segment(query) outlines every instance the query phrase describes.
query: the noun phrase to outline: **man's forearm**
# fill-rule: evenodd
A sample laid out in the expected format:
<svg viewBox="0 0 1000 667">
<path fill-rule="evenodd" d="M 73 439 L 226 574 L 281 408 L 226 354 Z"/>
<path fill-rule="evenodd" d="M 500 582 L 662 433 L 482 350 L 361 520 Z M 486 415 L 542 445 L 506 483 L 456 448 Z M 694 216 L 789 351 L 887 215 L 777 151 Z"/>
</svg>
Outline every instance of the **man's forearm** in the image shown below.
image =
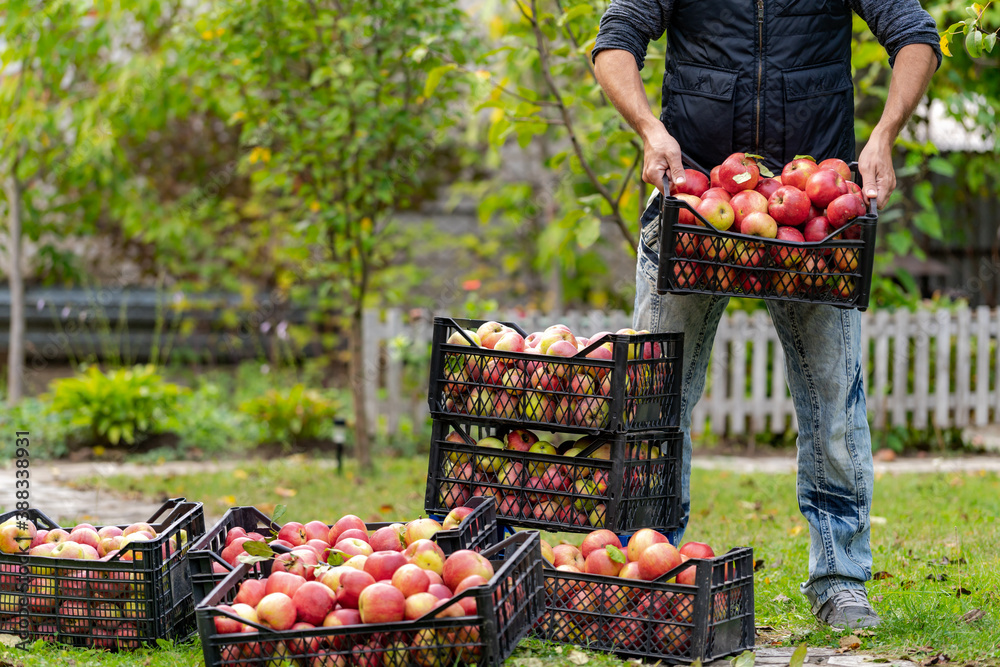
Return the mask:
<svg viewBox="0 0 1000 667">
<path fill-rule="evenodd" d="M 598 81 L 616 108 L 625 120 L 645 141 L 652 129 L 663 126 L 657 117 L 652 113 L 634 56 L 626 50 L 607 50 L 598 54 L 595 61 L 595 73 Z"/>
<path fill-rule="evenodd" d="M 937 67 L 937 56 L 928 44 L 911 44 L 902 48 L 896 56 L 887 101 L 880 120 L 873 130 L 871 140 L 892 144 L 922 98 Z"/>
</svg>

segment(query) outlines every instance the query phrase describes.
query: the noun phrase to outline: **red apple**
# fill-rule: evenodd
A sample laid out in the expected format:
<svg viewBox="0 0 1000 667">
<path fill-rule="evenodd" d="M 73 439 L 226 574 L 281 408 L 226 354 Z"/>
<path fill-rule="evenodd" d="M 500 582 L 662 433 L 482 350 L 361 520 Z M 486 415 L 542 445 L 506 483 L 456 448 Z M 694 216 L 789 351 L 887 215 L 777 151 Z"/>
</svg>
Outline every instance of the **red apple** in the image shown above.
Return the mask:
<svg viewBox="0 0 1000 667">
<path fill-rule="evenodd" d="M 743 153 L 733 153 L 720 166 L 718 175 L 721 186 L 733 195 L 742 190 L 753 190 L 757 185 L 759 178 L 759 169 L 754 159 L 747 156 Z"/>
<path fill-rule="evenodd" d="M 284 571 L 299 575 L 308 581 L 314 578 L 315 567 L 319 564 L 317 553 L 311 548 L 305 547 L 299 547 L 288 553 L 281 554 L 275 557 L 272 567 L 272 573 Z"/>
<path fill-rule="evenodd" d="M 363 623 L 389 623 L 403 620 L 405 613 L 405 598 L 402 592 L 391 585 L 382 583 L 375 583 L 365 588 L 361 593 L 358 603 L 358 609 Z"/>
<path fill-rule="evenodd" d="M 428 592 L 422 592 L 406 597 L 404 608 L 404 616 L 405 620 L 415 620 L 422 617 L 432 611 L 438 604 L 441 600 L 436 596 Z"/>
<path fill-rule="evenodd" d="M 407 598 L 414 594 L 427 592 L 431 583 L 430 579 L 424 570 L 413 564 L 406 564 L 395 571 L 391 579 L 392 585 L 399 589 Z"/>
<path fill-rule="evenodd" d="M 766 213 L 768 208 L 768 199 L 758 192 L 754 190 L 748 190 L 736 194 L 729 202 L 734 212 L 734 223 L 739 230 L 743 220 L 752 213 L 757 212 Z"/>
<path fill-rule="evenodd" d="M 257 606 L 256 611 L 259 624 L 278 631 L 290 629 L 295 624 L 297 611 L 291 597 L 283 593 L 272 593 L 265 596 Z"/>
<path fill-rule="evenodd" d="M 825 216 L 819 216 L 813 218 L 806 222 L 803 228 L 803 236 L 806 242 L 820 242 L 827 238 L 834 230 L 834 228 Z"/>
<path fill-rule="evenodd" d="M 73 529 L 69 536 L 68 541 L 73 541 L 82 545 L 88 545 L 92 547 L 96 550 L 101 539 L 96 531 L 90 528 L 77 526 Z"/>
<path fill-rule="evenodd" d="M 654 544 L 663 543 L 668 543 L 668 539 L 662 534 L 652 529 L 646 528 L 639 530 L 630 537 L 627 547 L 627 555 L 629 562 L 638 562 L 640 556 L 645 549 Z"/>
<path fill-rule="evenodd" d="M 803 191 L 810 176 L 819 171 L 820 167 L 814 160 L 807 158 L 799 158 L 793 160 L 785 165 L 781 174 L 781 183 L 785 185 L 792 186 Z"/>
<path fill-rule="evenodd" d="M 679 194 L 688 194 L 700 197 L 710 186 L 710 179 L 702 173 L 693 169 L 684 169 L 685 182 L 680 184 L 671 184 L 671 190 Z"/>
<path fill-rule="evenodd" d="M 715 557 L 715 553 L 711 546 L 705 543 L 692 541 L 683 544 L 679 550 L 680 555 L 685 555 L 691 558 L 707 559 Z"/>
<path fill-rule="evenodd" d="M 364 571 L 372 575 L 376 581 L 391 580 L 394 573 L 401 567 L 407 564 L 409 560 L 406 556 L 399 552 L 395 551 L 378 551 L 371 554 L 365 562 Z"/>
<path fill-rule="evenodd" d="M 358 609 L 358 600 L 363 590 L 376 583 L 375 578 L 367 572 L 359 570 L 353 570 L 351 571 L 344 571 L 340 576 L 340 587 L 337 593 L 337 601 L 342 607 Z"/>
<path fill-rule="evenodd" d="M 701 198 L 691 194 L 679 194 L 675 197 L 689 206 L 678 206 L 678 219 L 677 224 L 692 226 L 701 226 L 701 221 L 697 219 L 692 211 L 696 209 L 702 201 Z"/>
<path fill-rule="evenodd" d="M 217 634 L 226 634 L 237 633 L 241 631 L 243 623 L 237 620 L 228 618 L 224 616 L 217 616 L 213 618 Z M 227 605 L 220 605 L 215 609 L 235 615 L 235 612 L 231 606 Z"/>
<path fill-rule="evenodd" d="M 464 579 L 475 574 L 482 576 L 488 581 L 493 577 L 494 571 L 492 563 L 478 553 L 470 550 L 459 550 L 450 555 L 445 562 L 442 577 L 446 586 L 453 590 Z"/>
<path fill-rule="evenodd" d="M 720 265 L 710 265 L 705 268 L 704 278 L 705 284 L 713 289 L 721 291 L 730 291 L 734 288 L 738 279 L 735 267 Z"/>
<path fill-rule="evenodd" d="M 596 574 L 610 576 L 617 576 L 624 565 L 624 557 L 619 548 L 617 555 L 621 562 L 612 556 L 616 547 L 609 545 L 603 548 L 593 550 L 585 559 L 585 571 L 590 574 Z"/>
<path fill-rule="evenodd" d="M 265 588 L 265 596 L 273 593 L 280 592 L 291 598 L 301 585 L 306 583 L 305 577 L 287 572 L 278 572 L 274 572 L 267 578 Z"/>
<path fill-rule="evenodd" d="M 428 593 L 432 594 L 440 600 L 449 600 L 453 595 L 452 590 L 443 584 L 431 584 L 428 589 Z"/>
<path fill-rule="evenodd" d="M 704 193 L 701 197 L 703 201 L 707 199 L 714 198 L 722 199 L 727 202 L 731 200 L 731 194 L 723 188 L 719 187 L 712 187 Z"/>
<path fill-rule="evenodd" d="M 495 350 L 509 352 L 515 352 L 519 353 L 525 351 L 525 340 L 517 331 L 507 330 L 496 343 L 494 347 Z"/>
<path fill-rule="evenodd" d="M 776 262 L 788 268 L 793 268 L 801 262 L 803 255 L 802 248 L 775 246 L 771 248 L 772 254 Z M 777 232 L 776 239 L 793 243 L 800 244 L 805 242 L 803 234 L 793 227 L 789 227 L 783 226 L 778 228 Z"/>
<path fill-rule="evenodd" d="M 369 540 L 369 544 L 375 552 L 382 551 L 393 551 L 402 552 L 405 546 L 400 530 L 403 527 L 395 524 L 377 529 L 371 536 Z"/>
<path fill-rule="evenodd" d="M 821 209 L 827 207 L 833 200 L 847 192 L 847 187 L 842 177 L 836 171 L 821 169 L 809 177 L 805 190 L 812 204 Z"/>
<path fill-rule="evenodd" d="M 278 539 L 285 540 L 295 546 L 305 545 L 309 538 L 306 534 L 305 528 L 303 524 L 296 522 L 289 522 L 282 526 L 277 535 Z"/>
<path fill-rule="evenodd" d="M 443 551 L 439 545 L 432 541 L 426 540 L 419 540 L 408 546 L 403 554 L 409 558 L 410 562 L 425 570 L 432 571 L 438 575 L 442 574 L 445 563 L 445 556 Z"/>
<path fill-rule="evenodd" d="M 562 565 L 567 565 L 572 566 L 582 571 L 585 566 L 585 560 L 579 548 L 569 544 L 560 544 L 552 548 L 553 552 L 554 564 L 557 568 Z"/>
<path fill-rule="evenodd" d="M 327 586 L 315 581 L 305 582 L 297 591 L 292 598 L 296 611 L 296 621 L 318 625 L 322 624 L 326 616 L 333 611 L 336 601 L 336 596 Z"/>
<path fill-rule="evenodd" d="M 458 527 L 466 517 L 474 511 L 473 508 L 463 506 L 461 507 L 457 507 L 449 512 L 442 523 L 442 530 L 450 530 Z"/>
<path fill-rule="evenodd" d="M 844 161 L 837 158 L 829 158 L 820 162 L 818 166 L 821 169 L 829 169 L 838 173 L 845 181 L 850 182 L 852 178 L 852 172 L 848 164 Z"/>
<path fill-rule="evenodd" d="M 778 296 L 795 296 L 799 291 L 801 286 L 802 276 L 798 273 L 782 271 L 771 274 L 771 288 L 773 293 Z"/>
<path fill-rule="evenodd" d="M 488 321 L 480 325 L 476 333 L 479 338 L 481 346 L 490 349 L 494 349 L 495 345 L 503 336 L 508 328 L 498 322 L 492 321 Z"/>
<path fill-rule="evenodd" d="M 685 289 L 691 289 L 696 287 L 701 277 L 703 270 L 702 265 L 689 261 L 678 261 L 674 263 L 674 274 L 676 282 L 678 288 Z"/>
<path fill-rule="evenodd" d="M 782 187 L 782 183 L 774 178 L 764 178 L 759 181 L 755 189 L 758 192 L 768 199 L 777 190 Z"/>
<path fill-rule="evenodd" d="M 357 538 L 347 538 L 339 541 L 334 545 L 334 550 L 342 552 L 350 556 L 361 555 L 367 556 L 372 554 L 374 550 L 367 542 Z"/>
<path fill-rule="evenodd" d="M 266 581 L 258 579 L 246 579 L 241 583 L 236 596 L 233 602 L 246 604 L 254 608 L 265 595 L 266 587 Z"/>
<path fill-rule="evenodd" d="M 514 429 L 506 435 L 506 449 L 525 452 L 529 450 L 532 445 L 538 442 L 538 437 L 533 433 L 525 429 Z"/>
<path fill-rule="evenodd" d="M 831 225 L 836 229 L 838 229 L 857 217 L 865 215 L 866 211 L 865 203 L 861 196 L 854 194 L 845 194 L 838 197 L 831 202 L 827 208 L 826 215 Z"/>
<path fill-rule="evenodd" d="M 339 541 L 339 537 L 341 533 L 349 529 L 356 529 L 367 533 L 367 528 L 363 520 L 354 515 L 345 515 L 338 520 L 330 529 L 327 540 L 331 545 L 335 545 Z"/>
<path fill-rule="evenodd" d="M 768 214 L 772 216 L 779 225 L 796 226 L 806 223 L 810 211 L 811 203 L 805 192 L 790 185 L 783 185 L 772 194 L 768 201 Z"/>
<path fill-rule="evenodd" d="M 359 540 L 367 544 L 370 544 L 370 537 L 366 530 L 352 529 L 348 529 L 341 533 L 338 538 L 338 542 L 350 539 L 353 540 Z"/>
<path fill-rule="evenodd" d="M 719 231 L 726 231 L 734 224 L 735 218 L 735 213 L 734 209 L 730 203 L 717 198 L 713 198 L 704 200 L 696 206 L 696 210 L 709 224 Z"/>
<path fill-rule="evenodd" d="M 721 170 L 721 165 L 718 165 L 710 170 L 710 188 L 721 188 L 722 184 L 719 174 Z"/>
<path fill-rule="evenodd" d="M 642 551 L 638 559 L 640 573 L 644 580 L 651 581 L 658 578 L 681 563 L 681 556 L 677 549 L 668 542 L 663 542 L 650 545 Z"/>
</svg>

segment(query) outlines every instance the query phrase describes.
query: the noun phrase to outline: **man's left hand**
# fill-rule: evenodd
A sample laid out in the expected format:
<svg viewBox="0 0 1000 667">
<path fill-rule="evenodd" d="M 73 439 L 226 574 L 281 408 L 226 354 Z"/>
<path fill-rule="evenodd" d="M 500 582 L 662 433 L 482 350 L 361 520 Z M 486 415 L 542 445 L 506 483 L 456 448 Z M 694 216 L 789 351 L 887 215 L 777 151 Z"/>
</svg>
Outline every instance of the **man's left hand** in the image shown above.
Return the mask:
<svg viewBox="0 0 1000 667">
<path fill-rule="evenodd" d="M 862 179 L 862 193 L 869 200 L 876 199 L 878 208 L 883 209 L 896 186 L 896 178 L 892 162 L 892 142 L 885 140 L 873 133 L 859 157 L 858 162 L 858 169 Z"/>
</svg>

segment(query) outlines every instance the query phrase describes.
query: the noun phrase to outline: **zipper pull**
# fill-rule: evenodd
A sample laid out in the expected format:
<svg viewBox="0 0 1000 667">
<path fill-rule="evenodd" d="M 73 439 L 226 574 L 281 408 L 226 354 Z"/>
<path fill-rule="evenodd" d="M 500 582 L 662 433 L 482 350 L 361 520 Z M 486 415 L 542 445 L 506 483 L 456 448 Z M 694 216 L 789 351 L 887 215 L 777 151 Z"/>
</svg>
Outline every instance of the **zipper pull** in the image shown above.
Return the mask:
<svg viewBox="0 0 1000 667">
<path fill-rule="evenodd" d="M 758 23 L 763 23 L 764 17 L 764 4 L 763 0 L 757 0 L 758 18 Z"/>
</svg>

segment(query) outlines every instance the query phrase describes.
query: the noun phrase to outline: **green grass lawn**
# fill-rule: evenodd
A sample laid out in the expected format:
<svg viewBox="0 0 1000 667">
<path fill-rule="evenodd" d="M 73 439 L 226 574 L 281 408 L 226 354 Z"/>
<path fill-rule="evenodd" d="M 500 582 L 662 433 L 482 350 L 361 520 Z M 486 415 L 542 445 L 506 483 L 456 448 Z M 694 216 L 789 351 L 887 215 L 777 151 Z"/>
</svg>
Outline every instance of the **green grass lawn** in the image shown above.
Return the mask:
<svg viewBox="0 0 1000 667">
<path fill-rule="evenodd" d="M 856 632 L 861 651 L 892 660 L 906 655 L 918 662 L 940 655 L 938 662 L 1000 666 L 1000 478 L 995 474 L 974 474 L 886 475 L 877 480 L 873 513 L 873 547 L 877 579 L 869 584 L 869 592 L 885 623 L 876 633 Z M 797 587 L 807 577 L 808 529 L 797 508 L 792 475 L 747 475 L 695 469 L 692 480 L 692 519 L 686 538 L 708 542 L 719 551 L 735 546 L 752 546 L 759 564 L 755 576 L 756 621 L 760 644 L 839 648 L 844 634 L 824 630 L 813 619 Z M 342 475 L 313 461 L 297 459 L 247 464 L 234 472 L 171 477 L 115 478 L 89 481 L 105 488 L 157 498 L 180 495 L 203 501 L 210 516 L 219 517 L 229 505 L 288 506 L 287 520 L 333 520 L 348 512 L 373 520 L 412 518 L 422 513 L 426 462 L 418 458 L 379 461 L 380 472 L 364 475 L 349 466 Z M 79 665 L 200 665 L 198 645 L 117 658 L 92 652 L 39 648 L 27 654 L 0 650 L 0 667 L 5 660 L 28 667 L 66 662 L 63 654 Z M 529 664 L 544 667 L 567 664 L 567 648 L 528 641 L 518 649 L 511 664 Z M 589 652 L 589 665 L 621 665 L 621 660 Z"/>
</svg>

